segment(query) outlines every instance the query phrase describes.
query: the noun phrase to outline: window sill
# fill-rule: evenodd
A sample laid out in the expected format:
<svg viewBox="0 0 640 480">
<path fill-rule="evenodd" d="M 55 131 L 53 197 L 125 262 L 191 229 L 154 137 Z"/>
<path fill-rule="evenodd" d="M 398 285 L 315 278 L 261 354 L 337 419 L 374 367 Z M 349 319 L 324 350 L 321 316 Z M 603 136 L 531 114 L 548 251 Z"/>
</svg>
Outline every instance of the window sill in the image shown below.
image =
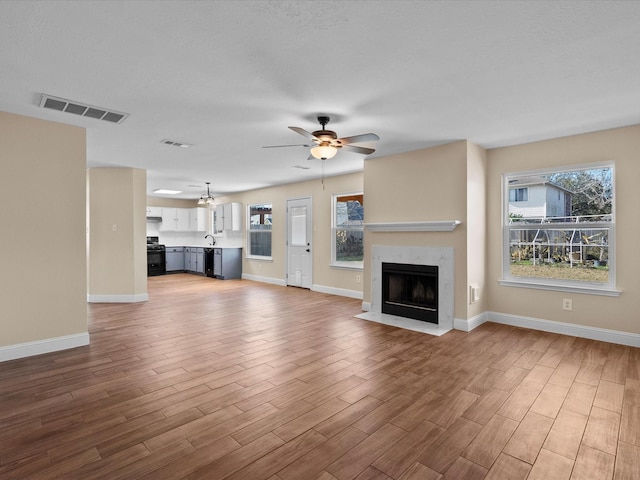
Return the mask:
<svg viewBox="0 0 640 480">
<path fill-rule="evenodd" d="M 250 260 L 254 260 L 270 262 L 272 261 L 272 257 L 270 255 L 269 257 L 265 256 L 252 256 L 249 255 L 245 256 L 245 259 Z"/>
<path fill-rule="evenodd" d="M 503 280 L 505 279 L 497 281 L 501 286 L 536 289 L 561 292 L 603 296 L 618 297 L 622 292 L 618 290 L 593 287 L 588 286 L 566 285 L 533 282 L 529 281 L 513 280 Z"/>
<path fill-rule="evenodd" d="M 363 269 L 363 263 L 361 262 L 336 262 L 330 264 L 330 267 L 333 268 L 362 271 Z"/>
</svg>

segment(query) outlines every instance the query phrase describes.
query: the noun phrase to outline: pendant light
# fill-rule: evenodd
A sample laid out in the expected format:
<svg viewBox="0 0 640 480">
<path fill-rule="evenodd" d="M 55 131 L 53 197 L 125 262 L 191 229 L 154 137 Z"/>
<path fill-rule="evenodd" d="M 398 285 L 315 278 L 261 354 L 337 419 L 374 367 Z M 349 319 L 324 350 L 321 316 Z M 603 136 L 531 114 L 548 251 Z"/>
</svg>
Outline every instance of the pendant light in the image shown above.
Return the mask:
<svg viewBox="0 0 640 480">
<path fill-rule="evenodd" d="M 212 206 L 215 204 L 215 200 L 213 196 L 211 196 L 209 188 L 210 182 L 206 182 L 207 188 L 207 193 L 205 197 L 205 195 L 201 195 L 201 196 L 197 203 L 199 205 L 205 205 Z"/>
</svg>

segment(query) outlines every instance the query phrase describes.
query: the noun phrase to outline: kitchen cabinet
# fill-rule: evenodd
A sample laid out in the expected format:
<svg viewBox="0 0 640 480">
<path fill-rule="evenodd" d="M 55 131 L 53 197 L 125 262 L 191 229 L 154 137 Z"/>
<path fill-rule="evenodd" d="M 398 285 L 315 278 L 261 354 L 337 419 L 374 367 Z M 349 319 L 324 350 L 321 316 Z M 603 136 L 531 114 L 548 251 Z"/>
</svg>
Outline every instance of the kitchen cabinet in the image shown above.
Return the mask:
<svg viewBox="0 0 640 480">
<path fill-rule="evenodd" d="M 159 228 L 160 231 L 189 231 L 189 216 L 192 209 L 184 208 L 170 208 L 162 207 L 162 221 Z"/>
<path fill-rule="evenodd" d="M 166 272 L 181 272 L 185 271 L 185 266 L 184 247 L 166 247 L 165 258 L 166 256 Z"/>
<path fill-rule="evenodd" d="M 202 232 L 207 231 L 206 224 L 206 216 L 209 209 L 207 208 L 194 208 L 189 210 L 189 231 Z"/>
<path fill-rule="evenodd" d="M 215 230 L 216 232 L 229 231 L 240 231 L 242 228 L 242 204 L 238 203 L 230 203 L 216 206 L 216 221 Z"/>
<path fill-rule="evenodd" d="M 215 278 L 224 280 L 227 279 L 237 279 L 241 278 L 242 270 L 242 263 L 241 248 L 214 248 L 213 250 L 214 256 L 213 273 Z"/>
<path fill-rule="evenodd" d="M 184 247 L 184 261 L 185 265 L 184 270 L 191 273 L 204 274 L 204 247 Z"/>
<path fill-rule="evenodd" d="M 189 271 L 191 271 L 191 254 L 190 247 L 185 247 L 184 250 L 183 254 L 184 260 L 184 270 L 188 272 Z"/>
<path fill-rule="evenodd" d="M 195 269 L 195 256 L 192 257 L 192 250 L 193 250 L 195 254 L 195 247 L 185 247 L 184 250 L 184 266 L 185 264 L 184 270 L 188 272 L 193 272 Z M 193 264 L 192 266 L 192 262 L 193 260 Z"/>
<path fill-rule="evenodd" d="M 158 218 L 162 217 L 162 207 L 148 206 L 146 208 L 146 217 L 150 218 Z"/>
<path fill-rule="evenodd" d="M 219 233 L 223 232 L 224 228 L 223 220 L 224 216 L 224 207 L 221 203 L 220 205 L 216 205 L 215 212 L 215 216 L 214 233 Z"/>
<path fill-rule="evenodd" d="M 196 251 L 196 256 L 195 273 L 199 274 L 204 275 L 205 271 L 205 267 L 204 248 L 197 248 Z"/>
</svg>

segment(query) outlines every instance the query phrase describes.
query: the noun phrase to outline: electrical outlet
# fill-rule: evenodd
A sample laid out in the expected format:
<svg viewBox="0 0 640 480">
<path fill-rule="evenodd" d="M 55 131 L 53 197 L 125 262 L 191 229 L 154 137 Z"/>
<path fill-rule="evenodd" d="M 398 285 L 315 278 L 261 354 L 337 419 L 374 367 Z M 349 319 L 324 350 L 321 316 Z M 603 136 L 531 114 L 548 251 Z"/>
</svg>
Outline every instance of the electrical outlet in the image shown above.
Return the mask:
<svg viewBox="0 0 640 480">
<path fill-rule="evenodd" d="M 355 276 L 355 282 L 358 284 L 362 283 L 361 282 L 361 274 L 360 276 L 359 274 Z"/>
<path fill-rule="evenodd" d="M 568 311 L 572 311 L 572 299 L 563 299 L 563 303 L 562 304 L 563 310 Z"/>
</svg>

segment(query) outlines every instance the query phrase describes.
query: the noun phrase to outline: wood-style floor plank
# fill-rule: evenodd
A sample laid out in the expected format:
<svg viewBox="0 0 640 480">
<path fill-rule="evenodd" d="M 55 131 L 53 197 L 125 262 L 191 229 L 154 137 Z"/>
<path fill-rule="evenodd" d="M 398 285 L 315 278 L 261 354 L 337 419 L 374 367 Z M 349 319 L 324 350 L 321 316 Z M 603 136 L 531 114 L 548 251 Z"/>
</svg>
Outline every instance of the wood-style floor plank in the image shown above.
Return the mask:
<svg viewBox="0 0 640 480">
<path fill-rule="evenodd" d="M 0 479 L 131 480 L 149 479 L 380 480 L 640 479 L 640 349 L 486 322 L 470 332 L 454 331 L 438 337 L 360 320 L 361 300 L 242 280 L 222 281 L 186 274 L 148 278 L 150 301 L 137 304 L 88 304 L 90 346 L 0 363 Z"/>
</svg>

